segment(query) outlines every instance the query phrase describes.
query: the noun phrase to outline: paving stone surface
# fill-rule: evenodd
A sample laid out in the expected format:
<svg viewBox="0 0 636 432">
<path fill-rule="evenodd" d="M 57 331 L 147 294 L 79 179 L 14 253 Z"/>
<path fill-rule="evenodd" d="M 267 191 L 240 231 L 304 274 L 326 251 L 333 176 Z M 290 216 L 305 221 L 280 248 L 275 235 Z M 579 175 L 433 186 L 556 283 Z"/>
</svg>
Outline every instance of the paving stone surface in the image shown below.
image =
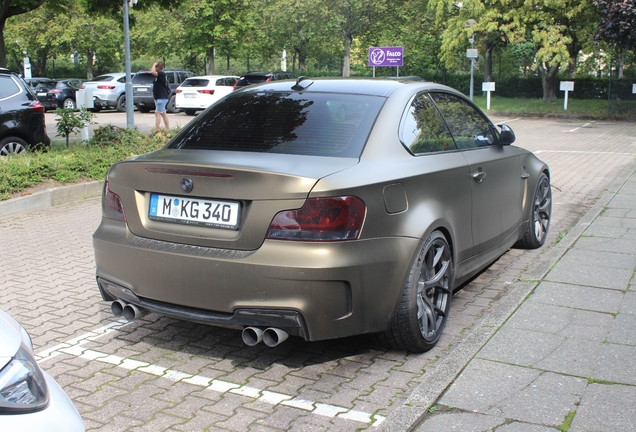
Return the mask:
<svg viewBox="0 0 636 432">
<path fill-rule="evenodd" d="M 441 360 L 447 357 L 519 282 L 526 269 L 547 251 L 593 204 L 617 173 L 631 164 L 635 152 L 633 124 L 525 119 L 507 119 L 517 134 L 519 144 L 534 151 L 550 165 L 553 185 L 553 219 L 547 247 L 533 251 L 511 250 L 454 296 L 451 317 L 443 336 L 435 349 L 418 355 L 386 350 L 371 335 L 311 343 L 293 337 L 277 348 L 243 346 L 239 331 L 204 326 L 150 314 L 130 324 L 115 319 L 99 295 L 95 281 L 91 236 L 99 223 L 102 211 L 98 199 L 0 217 L 0 307 L 18 319 L 31 334 L 41 365 L 60 383 L 76 405 L 88 430 L 103 431 L 234 431 L 309 430 L 350 431 L 375 428 L 409 397 Z M 617 228 L 586 249 L 612 264 L 599 267 L 626 269 L 632 261 L 611 260 L 613 253 L 632 255 L 627 236 L 636 227 L 621 222 L 631 210 L 625 207 L 631 200 L 616 200 L 603 216 L 608 227 Z M 538 385 L 536 392 L 529 390 L 526 397 L 539 409 L 542 380 L 570 382 L 569 378 L 532 370 L 521 379 L 505 376 L 501 397 L 493 399 L 503 415 L 513 414 L 517 423 L 506 421 L 484 422 L 510 430 L 535 430 L 532 415 L 506 404 L 506 389 Z M 580 310 L 609 317 L 614 313 L 636 314 L 636 300 L 626 287 L 593 287 L 580 292 L 582 301 L 593 304 Z M 568 357 L 558 349 L 575 337 L 564 330 L 574 322 L 584 334 L 586 317 L 573 314 L 563 323 L 545 318 L 545 329 L 519 324 L 515 331 L 530 334 L 553 332 L 554 348 L 539 361 L 565 362 Z M 611 362 L 636 354 L 623 345 L 624 350 L 598 349 L 600 335 L 594 335 L 580 342 L 581 355 L 599 355 Z M 632 343 L 628 330 L 615 322 L 596 330 L 619 343 Z M 549 293 L 538 290 L 531 303 L 543 306 Z M 626 241 L 620 252 L 599 243 Z M 497 365 L 523 372 L 528 365 L 511 361 L 511 365 Z M 568 402 L 576 390 L 565 386 L 560 398 Z M 614 378 L 623 385 L 633 385 L 627 372 Z M 475 406 L 488 412 L 484 399 L 475 398 Z M 555 317 L 562 306 L 557 300 L 550 309 Z M 556 417 L 564 411 L 556 405 L 551 416 Z M 563 282 L 544 282 L 545 286 L 568 285 Z M 494 363 L 485 355 L 479 362 Z M 548 345 L 546 335 L 537 345 Z M 621 278 L 621 285 L 635 282 Z M 636 195 L 636 186 L 630 183 L 631 192 Z M 599 237 L 580 238 L 597 241 Z"/>
<path fill-rule="evenodd" d="M 604 196 L 602 204 L 583 226 L 579 225 L 570 246 L 510 318 L 483 347 L 419 422 L 416 431 L 432 430 L 436 424 L 451 425 L 449 410 L 454 416 L 467 415 L 462 424 L 463 430 L 508 432 L 513 431 L 636 431 L 636 298 L 634 290 L 634 272 L 636 264 L 636 174 L 631 166 L 626 181 Z M 636 135 L 623 136 L 624 152 L 632 152 L 636 143 Z M 599 160 L 607 161 L 606 156 L 599 153 Z M 500 418 L 506 418 L 505 424 L 498 424 Z"/>
</svg>

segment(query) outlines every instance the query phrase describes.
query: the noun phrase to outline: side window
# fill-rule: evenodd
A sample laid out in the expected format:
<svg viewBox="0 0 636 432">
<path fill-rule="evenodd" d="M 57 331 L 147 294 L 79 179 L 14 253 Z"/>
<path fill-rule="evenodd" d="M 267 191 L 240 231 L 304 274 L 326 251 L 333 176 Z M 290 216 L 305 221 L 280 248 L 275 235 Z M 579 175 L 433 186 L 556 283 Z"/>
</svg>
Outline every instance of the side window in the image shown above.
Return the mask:
<svg viewBox="0 0 636 432">
<path fill-rule="evenodd" d="M 166 74 L 169 84 L 174 84 L 175 82 L 174 72 L 167 72 Z"/>
<path fill-rule="evenodd" d="M 184 72 L 178 72 L 178 82 L 181 83 L 187 79 L 189 75 Z"/>
<path fill-rule="evenodd" d="M 120 83 L 125 83 L 126 79 L 126 76 L 124 76 L 120 78 L 116 81 Z"/>
<path fill-rule="evenodd" d="M 473 148 L 492 145 L 497 142 L 489 123 L 469 102 L 458 96 L 446 93 L 431 93 L 430 95 L 441 112 L 455 140 L 457 147 L 461 149 Z"/>
<path fill-rule="evenodd" d="M 20 88 L 13 80 L 10 76 L 0 76 L 0 99 L 4 99 L 14 95 L 20 93 Z"/>
<path fill-rule="evenodd" d="M 419 93 L 412 101 L 409 107 L 403 114 L 399 129 L 399 137 L 404 146 L 413 154 L 419 154 L 444 151 L 456 150 L 457 148 L 450 133 L 439 112 L 428 95 L 424 93 Z"/>
</svg>

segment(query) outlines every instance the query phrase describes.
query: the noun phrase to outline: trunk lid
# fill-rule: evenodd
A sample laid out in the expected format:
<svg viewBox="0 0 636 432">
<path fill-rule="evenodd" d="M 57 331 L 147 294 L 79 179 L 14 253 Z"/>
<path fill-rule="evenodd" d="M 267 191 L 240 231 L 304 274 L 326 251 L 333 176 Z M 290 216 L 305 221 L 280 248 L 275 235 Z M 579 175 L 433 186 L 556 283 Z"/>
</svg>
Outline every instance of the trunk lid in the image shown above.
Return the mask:
<svg viewBox="0 0 636 432">
<path fill-rule="evenodd" d="M 243 250 L 255 250 L 263 243 L 272 219 L 278 212 L 302 207 L 310 191 L 319 179 L 358 164 L 358 159 L 350 158 L 241 152 L 165 149 L 114 165 L 108 173 L 109 189 L 121 198 L 129 229 L 137 236 L 169 242 L 209 247 Z M 149 212 L 153 194 L 179 199 L 179 205 L 188 202 L 190 206 L 196 201 L 197 208 L 206 201 L 234 206 L 232 211 L 238 210 L 236 227 L 195 225 L 180 221 L 151 218 Z M 189 179 L 192 184 L 192 192 L 185 192 L 181 184 L 183 179 Z M 180 218 L 185 213 L 181 207 Z"/>
</svg>

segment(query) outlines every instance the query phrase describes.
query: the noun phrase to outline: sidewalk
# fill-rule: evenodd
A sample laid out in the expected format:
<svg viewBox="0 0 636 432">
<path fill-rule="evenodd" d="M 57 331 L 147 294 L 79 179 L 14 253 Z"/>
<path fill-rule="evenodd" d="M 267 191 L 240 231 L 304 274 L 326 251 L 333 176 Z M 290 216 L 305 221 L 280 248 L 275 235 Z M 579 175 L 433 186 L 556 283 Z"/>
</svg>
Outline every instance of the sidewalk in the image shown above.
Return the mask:
<svg viewBox="0 0 636 432">
<path fill-rule="evenodd" d="M 598 431 L 636 431 L 636 283 L 633 278 L 636 261 L 636 176 L 632 165 L 626 175 L 617 176 L 624 181 L 613 186 L 551 252 L 554 265 L 541 269 L 551 261 L 535 267 L 517 289 L 520 296 L 525 292 L 530 295 L 520 298 L 520 306 L 508 320 L 505 313 L 487 319 L 448 357 L 454 364 L 440 364 L 435 372 L 386 423 L 403 430 L 428 431 L 495 431 L 499 432 Z M 462 355 L 472 355 L 467 363 L 461 363 Z M 453 378 L 454 367 L 462 372 Z"/>
</svg>

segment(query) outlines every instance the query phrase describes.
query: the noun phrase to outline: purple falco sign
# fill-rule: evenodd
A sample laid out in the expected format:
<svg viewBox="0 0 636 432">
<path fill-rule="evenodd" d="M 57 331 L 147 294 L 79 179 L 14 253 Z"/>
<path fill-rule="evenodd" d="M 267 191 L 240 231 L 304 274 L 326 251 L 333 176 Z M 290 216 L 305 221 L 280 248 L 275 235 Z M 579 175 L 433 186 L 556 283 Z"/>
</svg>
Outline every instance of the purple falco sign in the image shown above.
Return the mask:
<svg viewBox="0 0 636 432">
<path fill-rule="evenodd" d="M 380 67 L 383 66 L 403 66 L 403 47 L 370 47 L 368 51 L 368 65 Z"/>
</svg>

